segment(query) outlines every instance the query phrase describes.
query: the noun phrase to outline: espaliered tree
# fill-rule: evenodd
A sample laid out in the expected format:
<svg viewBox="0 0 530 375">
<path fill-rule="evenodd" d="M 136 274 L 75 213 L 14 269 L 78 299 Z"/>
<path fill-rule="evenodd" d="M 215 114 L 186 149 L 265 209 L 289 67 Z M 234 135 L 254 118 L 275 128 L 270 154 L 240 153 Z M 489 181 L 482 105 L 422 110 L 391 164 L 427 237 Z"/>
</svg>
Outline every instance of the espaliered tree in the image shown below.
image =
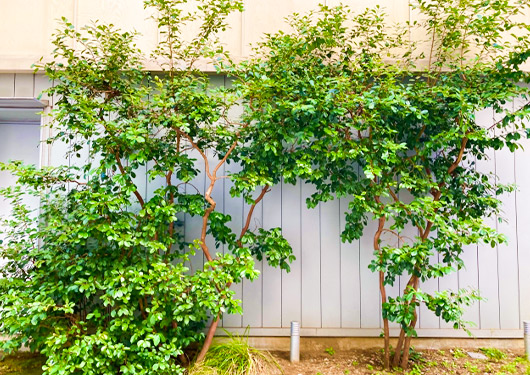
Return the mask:
<svg viewBox="0 0 530 375">
<path fill-rule="evenodd" d="M 421 289 L 421 282 L 442 277 L 464 267 L 462 252 L 465 245 L 483 243 L 495 246 L 507 239 L 487 225 L 487 218 L 500 214 L 499 195 L 513 190 L 513 186 L 499 184 L 494 175 L 477 170 L 476 161 L 488 159 L 488 152 L 506 148 L 513 151 L 519 147 L 518 140 L 527 133 L 522 121 L 529 118 L 530 76 L 521 69 L 530 54 L 529 25 L 523 22 L 529 15 L 529 2 L 419 0 L 412 6 L 418 21 L 391 28 L 379 8 L 352 15 L 346 7 L 322 7 L 317 12 L 289 17 L 291 31 L 270 35 L 258 46 L 256 57 L 246 65 L 237 85 L 247 99 L 244 120 L 256 123 L 245 150 L 237 153 L 243 165 L 242 177 L 280 175 L 293 184 L 298 179 L 316 185 L 316 192 L 306 201 L 309 207 L 340 197 L 351 197 L 341 240 L 350 241 L 372 234 L 374 255 L 369 269 L 378 273 L 382 305 L 385 368 L 400 366 L 407 369 L 411 338 L 416 335 L 417 311 L 421 303 L 445 321 L 454 323 L 455 328 L 467 328 L 462 316 L 465 306 L 480 298 L 477 291 L 469 289 L 428 293 Z M 476 112 L 491 107 L 499 120 L 487 128 L 475 122 Z M 401 329 L 394 357 L 390 358 L 389 321 L 400 323 Z M 389 297 L 386 287 L 394 285 L 399 276 L 405 278 L 405 285 L 399 296 Z M 510 113 L 505 104 L 523 98 L 523 104 Z M 411 228 L 416 235 L 404 237 L 403 230 Z M 374 219 L 376 224 L 369 232 L 367 227 Z"/>
<path fill-rule="evenodd" d="M 8 352 L 27 345 L 47 356 L 45 374 L 181 374 L 188 360 L 183 351 L 193 344 L 204 343 L 197 360 L 206 353 L 222 313 L 242 313 L 238 302 L 229 287 L 245 278 L 252 280 L 258 276 L 253 256 L 285 269 L 293 258 L 290 247 L 277 229 L 253 231 L 250 225 L 254 208 L 268 191 L 270 184 L 247 184 L 233 194 L 244 194 L 250 208 L 243 227 L 236 232 L 230 229 L 231 217 L 217 210 L 212 193 L 222 187 L 220 171 L 241 141 L 248 141 L 247 133 L 252 125 L 230 119 L 226 113 L 236 103 L 235 91 L 224 88 L 211 89 L 207 75 L 196 68 L 197 64 L 228 57 L 218 42 L 218 33 L 226 27 L 226 15 L 242 8 L 239 1 L 198 1 L 195 8 L 185 1 L 151 0 L 144 3 L 154 9 L 162 38 L 152 57 L 164 70 L 162 75 L 151 74 L 141 65 L 147 58 L 134 45 L 134 34 L 120 31 L 110 25 L 92 25 L 78 30 L 64 19 L 64 29 L 55 35 L 55 61 L 40 66 L 55 84 L 47 92 L 55 98 L 50 127 L 53 135 L 48 141 L 56 154 L 62 146 L 70 159 L 69 165 L 37 169 L 17 162 L 0 166 L 18 177 L 17 184 L 1 192 L 13 205 L 13 215 L 2 223 L 4 241 L 0 253 L 7 263 L 0 271 L 3 281 L 0 296 L 0 333 L 9 337 L 0 348 Z M 182 218 L 201 217 L 198 238 L 184 238 Z M 205 192 L 191 183 L 201 169 L 208 180 Z M 191 260 L 196 252 L 205 258 L 204 267 L 191 268 Z M 40 199 L 40 209 L 32 210 L 26 199 L 28 195 Z M 187 26 L 198 32 L 188 41 L 180 38 Z M 213 321 L 205 340 L 202 331 L 209 317 Z"/>
</svg>

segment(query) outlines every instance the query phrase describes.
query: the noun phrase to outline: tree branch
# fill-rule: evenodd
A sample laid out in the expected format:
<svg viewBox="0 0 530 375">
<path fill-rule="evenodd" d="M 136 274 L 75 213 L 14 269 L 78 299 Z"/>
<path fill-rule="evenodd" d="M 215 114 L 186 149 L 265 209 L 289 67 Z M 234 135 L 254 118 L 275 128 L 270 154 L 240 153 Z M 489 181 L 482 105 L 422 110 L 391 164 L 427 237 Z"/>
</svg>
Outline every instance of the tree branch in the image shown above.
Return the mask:
<svg viewBox="0 0 530 375">
<path fill-rule="evenodd" d="M 119 169 L 123 176 L 126 176 L 130 181 L 130 177 L 127 174 L 122 164 L 121 160 L 117 151 L 114 151 L 114 155 Z M 143 209 L 145 205 L 145 203 L 141 195 L 138 191 L 139 190 L 136 190 L 133 192 L 140 204 Z"/>
<path fill-rule="evenodd" d="M 390 363 L 390 345 L 389 328 L 389 324 L 388 319 L 383 319 L 384 327 L 384 363 L 385 369 L 389 369 Z M 381 216 L 378 221 L 378 228 L 374 236 L 373 245 L 375 251 L 381 252 L 379 240 L 383 231 L 386 219 L 385 216 Z M 387 301 L 386 289 L 384 284 L 384 280 L 385 276 L 384 271 L 380 270 L 379 273 L 379 284 L 382 302 L 382 307 Z M 376 196 L 375 199 L 378 204 L 382 206 L 379 196 Z"/>
<path fill-rule="evenodd" d="M 241 240 L 242 238 L 248 230 L 253 213 L 254 210 L 257 204 L 262 200 L 266 193 L 270 191 L 269 189 L 269 185 L 265 185 L 262 190 L 260 194 L 251 206 L 247 215 L 245 225 L 242 230 L 238 241 L 237 242 L 238 246 L 242 248 Z"/>
</svg>

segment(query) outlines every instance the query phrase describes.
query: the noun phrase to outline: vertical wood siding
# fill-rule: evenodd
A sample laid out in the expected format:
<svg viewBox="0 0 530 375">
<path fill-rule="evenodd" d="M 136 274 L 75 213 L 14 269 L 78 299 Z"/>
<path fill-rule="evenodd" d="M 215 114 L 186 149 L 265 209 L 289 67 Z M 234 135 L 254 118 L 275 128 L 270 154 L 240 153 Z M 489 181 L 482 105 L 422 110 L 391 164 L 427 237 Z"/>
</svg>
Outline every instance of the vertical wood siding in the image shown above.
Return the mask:
<svg viewBox="0 0 530 375">
<path fill-rule="evenodd" d="M 292 265 L 290 274 L 260 263 L 256 267 L 262 272 L 258 280 L 233 286 L 237 297 L 242 298 L 244 316 L 228 315 L 223 318 L 222 327 L 238 331 L 250 326 L 252 335 L 287 335 L 290 322 L 295 319 L 302 322 L 302 334 L 321 336 L 378 336 L 381 330 L 380 303 L 377 274 L 371 272 L 368 268 L 373 252 L 372 238 L 377 226 L 375 220 L 369 223 L 362 238 L 352 243 L 341 243 L 340 236 L 349 200 L 344 198 L 331 202 L 323 203 L 311 210 L 307 209 L 305 200 L 315 188 L 300 183 L 293 185 L 283 183 L 273 188 L 256 209 L 251 228 L 259 227 L 270 228 L 280 226 L 292 246 L 297 259 Z M 521 320 L 530 318 L 530 190 L 530 151 L 517 150 L 514 154 L 507 151 L 490 152 L 488 160 L 477 160 L 477 169 L 497 174 L 500 182 L 518 184 L 517 192 L 504 195 L 503 215 L 505 222 L 490 217 L 490 223 L 507 236 L 510 243 L 493 249 L 487 246 L 467 246 L 464 255 L 466 268 L 446 278 L 424 283 L 421 287 L 431 292 L 448 288 L 478 287 L 486 299 L 468 309 L 465 317 L 478 325 L 473 331 L 477 336 L 522 337 Z M 50 84 L 44 76 L 26 74 L 0 74 L 0 97 L 36 96 Z M 226 178 L 216 185 L 214 194 L 220 210 L 232 216 L 233 230 L 240 231 L 248 208 L 241 198 L 231 198 L 229 191 L 231 184 Z M 466 336 L 460 331 L 456 331 L 422 307 L 419 322 L 419 334 L 426 336 Z M 67 145 L 55 144 L 47 157 L 42 157 L 42 163 L 54 165 L 71 162 L 62 155 Z M 185 239 L 191 241 L 199 237 L 200 218 L 185 217 Z M 154 190 L 166 182 L 159 180 L 147 184 L 145 176 L 138 172 L 137 184 L 147 197 L 152 196 Z M 209 181 L 203 171 L 185 189 L 198 189 L 202 194 Z M 493 123 L 495 116 L 490 109 L 477 113 L 477 121 L 485 125 Z M 201 267 L 204 261 L 201 253 L 193 259 L 193 267 Z M 227 83 L 222 77 L 217 77 L 212 81 L 215 86 Z M 236 170 L 237 166 L 230 164 L 223 173 Z M 414 235 L 414 229 L 406 229 L 405 237 Z M 530 149 L 530 140 L 523 140 L 526 150 Z M 391 294 L 400 294 L 399 287 L 394 287 Z M 52 104 L 54 98 L 45 98 Z"/>
</svg>

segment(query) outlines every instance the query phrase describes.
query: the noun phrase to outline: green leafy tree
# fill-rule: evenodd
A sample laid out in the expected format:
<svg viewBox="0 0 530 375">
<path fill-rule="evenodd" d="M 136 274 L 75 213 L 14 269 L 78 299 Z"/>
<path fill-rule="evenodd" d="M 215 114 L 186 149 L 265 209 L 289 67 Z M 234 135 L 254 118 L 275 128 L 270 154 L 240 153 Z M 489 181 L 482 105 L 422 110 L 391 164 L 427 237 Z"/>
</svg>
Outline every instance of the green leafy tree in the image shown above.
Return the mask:
<svg viewBox="0 0 530 375">
<path fill-rule="evenodd" d="M 486 219 L 500 214 L 499 195 L 513 190 L 513 186 L 499 184 L 494 175 L 477 170 L 475 162 L 488 159 L 488 152 L 506 148 L 513 151 L 519 147 L 518 140 L 527 133 L 522 120 L 530 118 L 529 76 L 521 67 L 530 55 L 530 26 L 523 21 L 528 18 L 530 3 L 526 1 L 466 1 L 420 0 L 412 6 L 418 21 L 391 27 L 378 7 L 353 15 L 347 7 L 325 7 L 305 15 L 294 15 L 288 19 L 292 31 L 270 35 L 259 45 L 255 58 L 247 64 L 239 79 L 239 89 L 245 92 L 246 108 L 244 119 L 256 123 L 244 151 L 240 152 L 243 169 L 240 176 L 260 178 L 282 175 L 286 182 L 293 183 L 298 179 L 314 184 L 318 190 L 306 201 L 309 207 L 340 197 L 351 197 L 342 241 L 351 241 L 372 233 L 374 256 L 369 269 L 379 274 L 385 344 L 384 365 L 407 367 L 411 336 L 416 336 L 417 309 L 421 303 L 444 320 L 466 328 L 462 315 L 465 306 L 480 298 L 477 291 L 469 289 L 428 293 L 420 289 L 421 282 L 442 277 L 464 267 L 462 252 L 465 245 L 483 243 L 495 246 L 507 239 L 487 225 Z M 487 128 L 475 123 L 476 112 L 492 107 L 500 120 Z M 401 331 L 393 360 L 389 358 L 389 321 L 400 323 Z M 387 294 L 387 286 L 394 286 L 398 277 L 405 277 L 405 286 L 399 296 L 392 297 Z M 511 113 L 504 104 L 520 98 L 524 103 Z M 416 235 L 406 239 L 401 233 L 407 228 L 414 228 Z M 376 220 L 377 228 L 369 232 L 366 225 Z M 426 40 L 413 40 L 416 35 L 428 36 Z"/>
<path fill-rule="evenodd" d="M 207 351 L 222 313 L 242 313 L 238 302 L 229 287 L 245 278 L 252 280 L 259 276 L 254 267 L 254 257 L 267 259 L 271 265 L 287 269 L 293 258 L 290 247 L 277 228 L 252 232 L 249 227 L 254 208 L 269 190 L 269 185 L 248 184 L 233 193 L 244 195 L 250 207 L 242 232 L 234 233 L 230 228 L 231 217 L 218 211 L 212 194 L 222 178 L 220 170 L 251 127 L 249 123 L 233 121 L 226 113 L 236 104 L 236 91 L 224 88 L 211 89 L 207 75 L 196 68 L 197 64 L 229 58 L 218 42 L 218 33 L 226 27 L 225 17 L 231 12 L 241 10 L 241 1 L 197 1 L 197 7 L 190 7 L 187 1 L 151 0 L 144 3 L 154 9 L 162 38 L 152 57 L 165 70 L 160 76 L 146 71 L 142 64 L 147 58 L 134 45 L 134 34 L 117 30 L 111 25 L 93 24 L 78 31 L 64 19 L 64 29 L 55 35 L 55 61 L 40 66 L 55 84 L 48 92 L 56 98 L 50 126 L 54 135 L 46 142 L 65 146 L 72 165 L 38 168 L 16 162 L 0 165 L 18 178 L 16 185 L 3 190 L 2 195 L 12 202 L 13 214 L 2 223 L 4 241 L 0 253 L 7 263 L 0 271 L 2 279 L 0 298 L 0 332 L 9 337 L 0 348 L 9 352 L 25 345 L 46 355 L 45 374 L 181 374 L 187 361 L 183 350 L 205 340 L 199 358 Z M 189 243 L 185 241 L 182 223 L 184 215 L 200 218 L 200 236 Z M 202 169 L 209 181 L 206 191 L 200 192 L 191 182 Z M 204 267 L 191 268 L 191 259 L 197 253 L 205 258 Z M 147 197 L 139 187 L 142 178 L 155 190 Z M 40 199 L 40 208 L 34 211 L 27 203 L 28 195 Z M 180 36 L 187 27 L 198 32 L 187 42 Z M 205 339 L 203 331 L 209 317 L 213 322 Z M 221 246 L 228 250 L 223 254 L 216 250 Z"/>
</svg>

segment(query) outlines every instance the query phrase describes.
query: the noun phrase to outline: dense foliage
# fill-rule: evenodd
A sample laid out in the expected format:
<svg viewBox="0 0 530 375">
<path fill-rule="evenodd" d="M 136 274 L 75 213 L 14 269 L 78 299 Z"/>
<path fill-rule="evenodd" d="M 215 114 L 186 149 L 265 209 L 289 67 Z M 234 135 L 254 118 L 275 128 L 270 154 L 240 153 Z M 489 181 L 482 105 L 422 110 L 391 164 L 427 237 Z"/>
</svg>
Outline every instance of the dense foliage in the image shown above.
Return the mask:
<svg viewBox="0 0 530 375">
<path fill-rule="evenodd" d="M 46 355 L 45 374 L 181 374 L 188 359 L 183 355 L 185 349 L 204 340 L 204 329 L 208 319 L 214 320 L 202 352 L 207 350 L 218 320 L 223 313 L 242 313 L 238 302 L 229 287 L 245 278 L 252 280 L 259 276 L 254 267 L 254 256 L 286 269 L 293 258 L 290 247 L 277 229 L 253 231 L 249 226 L 253 210 L 270 187 L 248 184 L 233 194 L 244 194 L 250 207 L 245 226 L 234 232 L 230 216 L 218 211 L 212 194 L 222 178 L 219 171 L 240 141 L 249 124 L 234 121 L 226 115 L 237 99 L 231 89 L 209 87 L 209 77 L 197 69 L 196 64 L 228 57 L 217 40 L 218 33 L 226 27 L 225 18 L 230 12 L 241 9 L 241 2 L 228 0 L 200 1 L 192 7 L 185 1 L 149 0 L 145 5 L 154 9 L 162 38 L 151 58 L 162 64 L 164 75 L 150 74 L 141 64 L 148 59 L 134 45 L 134 34 L 120 31 L 110 25 L 93 24 L 78 31 L 64 19 L 64 29 L 55 35 L 55 61 L 41 66 L 54 85 L 47 93 L 55 99 L 50 126 L 54 136 L 47 140 L 57 150 L 64 146 L 70 161 L 67 165 L 39 169 L 16 162 L 0 166 L 18 177 L 17 184 L 2 191 L 2 195 L 12 202 L 12 216 L 2 223 L 4 241 L 0 253 L 7 263 L 0 270 L 2 281 L 0 296 L 0 333 L 9 337 L 0 348 L 9 352 L 25 345 Z M 198 217 L 198 238 L 184 238 L 183 219 Z M 201 170 L 209 181 L 205 190 L 191 183 Z M 197 32 L 196 36 L 185 42 L 181 35 L 187 27 Z M 38 210 L 28 204 L 28 195 L 41 200 Z M 257 189 L 260 195 L 253 198 L 252 193 Z"/>
<path fill-rule="evenodd" d="M 465 328 L 462 318 L 463 308 L 479 297 L 476 291 L 468 289 L 430 293 L 421 290 L 420 283 L 429 279 L 442 277 L 463 267 L 462 253 L 464 245 L 485 243 L 495 246 L 506 239 L 487 224 L 486 219 L 500 214 L 499 195 L 513 190 L 513 186 L 501 185 L 493 175 L 476 169 L 476 161 L 488 159 L 488 152 L 505 148 L 514 151 L 520 138 L 527 134 L 522 120 L 530 118 L 529 76 L 521 67 L 530 55 L 530 26 L 523 22 L 528 19 L 530 3 L 526 1 L 440 0 L 418 0 L 412 8 L 415 21 L 392 27 L 378 7 L 353 15 L 347 7 L 322 7 L 317 12 L 289 17 L 290 31 L 269 35 L 259 47 L 255 58 L 247 64 L 238 85 L 246 101 L 245 121 L 255 122 L 245 149 L 234 155 L 241 156 L 242 174 L 257 181 L 272 176 L 293 183 L 298 179 L 314 184 L 317 190 L 307 202 L 309 207 L 340 197 L 351 196 L 342 240 L 350 241 L 372 234 L 374 255 L 370 268 L 379 274 L 385 342 L 385 365 L 389 368 L 389 321 L 400 323 L 401 333 L 392 365 L 407 367 L 410 339 L 416 333 L 417 311 L 420 302 L 444 320 Z M 491 107 L 499 120 L 487 128 L 476 124 L 476 112 Z M 395 284 L 398 277 L 407 278 L 400 296 L 388 297 L 386 288 Z M 511 112 L 505 103 L 522 99 L 522 105 Z M 406 237 L 401 233 L 412 228 L 414 235 Z"/>
<path fill-rule="evenodd" d="M 226 26 L 226 15 L 243 7 L 239 0 L 199 0 L 194 8 L 184 0 L 147 0 L 146 7 L 154 8 L 161 39 L 151 58 L 160 64 L 165 74 L 155 76 L 142 67 L 146 57 L 134 46 L 134 34 L 95 24 L 78 31 L 65 20 L 65 29 L 55 34 L 55 61 L 41 66 L 55 85 L 48 92 L 55 97 L 50 143 L 66 147 L 71 163 L 67 166 L 37 168 L 16 163 L 1 165 L 19 178 L 17 185 L 1 191 L 14 207 L 11 217 L 2 223 L 4 239 L 0 253 L 7 263 L 1 270 L 0 333 L 10 336 L 1 349 L 11 351 L 25 344 L 47 355 L 46 374 L 165 374 L 182 372 L 184 349 L 205 339 L 202 331 L 209 318 L 212 322 L 198 359 L 204 358 L 222 313 L 242 312 L 229 285 L 257 277 L 253 257 L 288 270 L 292 251 L 278 229 L 250 231 L 252 211 L 274 183 L 302 181 L 316 186 L 316 192 L 307 202 L 309 208 L 338 197 L 352 197 L 341 239 L 351 241 L 372 234 L 374 255 L 370 268 L 379 274 L 385 337 L 385 366 L 390 367 L 389 320 L 402 326 L 392 365 L 407 367 L 410 339 L 414 334 L 420 302 L 443 319 L 465 328 L 462 309 L 480 296 L 470 289 L 425 293 L 420 282 L 446 275 L 464 266 L 461 255 L 465 244 L 487 243 L 495 246 L 506 239 L 486 224 L 486 218 L 500 215 L 499 195 L 514 189 L 475 167 L 493 150 L 515 150 L 526 131 L 523 120 L 530 118 L 530 76 L 521 69 L 530 56 L 530 26 L 523 22 L 530 6 L 529 1 L 418 0 L 412 11 L 418 20 L 391 28 L 378 7 L 353 15 L 347 7 L 323 7 L 309 14 L 289 17 L 291 31 L 268 35 L 252 60 L 236 67 L 217 39 Z M 244 225 L 235 232 L 230 225 L 232 218 L 216 209 L 213 191 L 225 177 L 234 181 L 233 195 L 243 196 L 249 207 Z M 212 88 L 197 66 L 208 61 L 236 78 L 233 88 Z M 476 123 L 476 112 L 492 107 L 499 121 L 485 128 Z M 200 228 L 197 238 L 185 239 L 182 220 L 195 217 Z M 399 276 L 408 280 L 400 296 L 387 296 L 387 286 L 393 286 Z M 241 172 L 223 177 L 220 173 L 227 162 L 241 163 Z M 239 120 L 227 114 L 241 99 L 245 110 Z M 200 169 L 207 176 L 205 190 L 192 184 Z M 523 104 L 511 112 L 505 104 L 517 99 Z M 41 201 L 37 211 L 27 201 L 29 195 Z M 404 237 L 403 231 L 413 229 L 416 235 Z M 195 34 L 187 41 L 182 35 Z"/>
</svg>

